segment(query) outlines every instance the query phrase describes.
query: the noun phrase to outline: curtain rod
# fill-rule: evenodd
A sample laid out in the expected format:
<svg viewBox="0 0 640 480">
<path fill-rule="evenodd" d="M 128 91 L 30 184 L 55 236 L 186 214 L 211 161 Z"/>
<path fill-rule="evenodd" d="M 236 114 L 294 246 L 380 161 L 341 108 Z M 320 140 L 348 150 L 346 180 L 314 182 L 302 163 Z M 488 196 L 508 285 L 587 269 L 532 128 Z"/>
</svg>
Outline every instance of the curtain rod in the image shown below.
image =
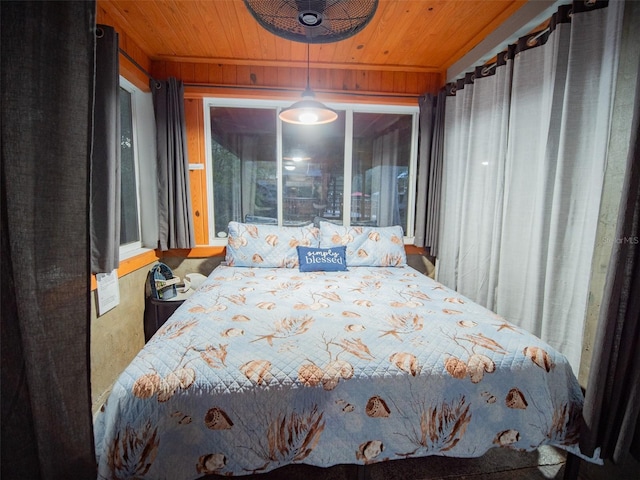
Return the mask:
<svg viewBox="0 0 640 480">
<path fill-rule="evenodd" d="M 126 58 L 150 80 L 157 81 L 149 72 L 145 69 L 134 59 L 124 50 L 121 48 L 119 48 L 119 52 Z"/>
<path fill-rule="evenodd" d="M 259 90 L 263 91 L 284 92 L 290 92 L 290 88 L 277 87 L 259 86 L 231 85 L 218 85 L 208 84 L 188 83 L 184 83 L 184 87 L 203 88 L 210 88 L 246 90 L 250 90 L 254 91 Z M 373 93 L 332 91 L 327 93 L 333 95 L 358 96 L 365 97 L 395 98 L 414 99 L 418 99 L 422 97 L 422 95 L 405 94 L 395 94 Z M 317 93 L 319 90 L 315 90 Z"/>
</svg>

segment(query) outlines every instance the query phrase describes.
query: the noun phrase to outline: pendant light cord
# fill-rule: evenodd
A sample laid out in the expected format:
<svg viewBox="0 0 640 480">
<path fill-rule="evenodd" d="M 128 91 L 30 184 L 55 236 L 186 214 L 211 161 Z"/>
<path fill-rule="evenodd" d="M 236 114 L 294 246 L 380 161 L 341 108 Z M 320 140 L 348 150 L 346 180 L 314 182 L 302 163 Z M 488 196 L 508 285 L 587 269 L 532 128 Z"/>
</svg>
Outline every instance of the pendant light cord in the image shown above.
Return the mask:
<svg viewBox="0 0 640 480">
<path fill-rule="evenodd" d="M 308 42 L 307 45 L 307 90 L 311 89 L 310 88 L 310 55 L 309 51 L 310 49 L 310 45 Z"/>
</svg>

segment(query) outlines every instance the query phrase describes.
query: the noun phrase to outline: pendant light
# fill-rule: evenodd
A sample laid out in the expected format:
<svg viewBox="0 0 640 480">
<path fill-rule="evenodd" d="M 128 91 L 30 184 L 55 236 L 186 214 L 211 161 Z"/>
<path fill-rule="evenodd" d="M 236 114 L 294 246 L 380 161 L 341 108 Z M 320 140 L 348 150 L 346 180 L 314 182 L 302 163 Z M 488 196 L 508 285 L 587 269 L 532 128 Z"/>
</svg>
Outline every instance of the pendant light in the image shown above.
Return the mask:
<svg viewBox="0 0 640 480">
<path fill-rule="evenodd" d="M 307 80 L 306 87 L 302 94 L 302 100 L 299 101 L 284 109 L 280 112 L 279 117 L 283 122 L 305 125 L 317 125 L 326 124 L 335 121 L 338 117 L 337 112 L 321 103 L 315 100 L 315 96 L 310 87 L 309 76 L 310 69 L 309 60 L 309 45 L 307 42 Z"/>
<path fill-rule="evenodd" d="M 273 34 L 286 39 L 307 44 L 307 85 L 302 95 L 302 99 L 281 111 L 279 118 L 284 122 L 306 125 L 319 125 L 335 121 L 338 116 L 336 112 L 316 100 L 309 84 L 309 43 L 329 43 L 344 40 L 360 32 L 373 19 L 379 0 L 244 0 L 245 5 L 251 14 L 261 26 Z"/>
</svg>

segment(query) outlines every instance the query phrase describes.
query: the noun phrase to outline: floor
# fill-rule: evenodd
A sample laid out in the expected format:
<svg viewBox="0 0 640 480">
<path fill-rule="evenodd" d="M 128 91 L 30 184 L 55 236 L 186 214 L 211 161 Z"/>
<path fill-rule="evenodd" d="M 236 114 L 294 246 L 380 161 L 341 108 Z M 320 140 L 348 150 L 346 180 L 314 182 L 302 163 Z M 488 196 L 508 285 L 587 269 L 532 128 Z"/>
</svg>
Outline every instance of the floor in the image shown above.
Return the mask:
<svg viewBox="0 0 640 480">
<path fill-rule="evenodd" d="M 264 474 L 239 477 L 248 480 L 430 480 L 524 480 L 563 479 L 566 457 L 564 452 L 551 447 L 543 447 L 535 452 L 520 452 L 504 449 L 493 449 L 482 457 L 473 459 L 464 459 L 437 457 L 386 462 L 369 465 L 363 469 L 353 465 L 338 465 L 327 469 L 302 465 L 287 466 Z M 624 465 L 618 466 L 607 463 L 603 466 L 595 465 L 581 461 L 579 476 L 579 480 L 640 480 L 640 463 L 632 459 Z M 222 478 L 215 476 L 209 476 L 210 480 Z"/>
</svg>

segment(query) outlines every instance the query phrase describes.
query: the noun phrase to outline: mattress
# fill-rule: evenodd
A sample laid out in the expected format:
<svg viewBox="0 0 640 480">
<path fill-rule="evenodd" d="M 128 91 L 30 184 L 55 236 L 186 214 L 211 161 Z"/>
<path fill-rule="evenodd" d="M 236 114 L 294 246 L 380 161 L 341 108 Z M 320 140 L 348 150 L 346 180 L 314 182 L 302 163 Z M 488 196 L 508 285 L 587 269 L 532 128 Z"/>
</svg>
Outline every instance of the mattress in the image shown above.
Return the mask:
<svg viewBox="0 0 640 480">
<path fill-rule="evenodd" d="M 583 397 L 581 389 L 566 359 L 542 340 L 407 266 L 391 267 L 350 267 L 348 271 L 303 273 L 294 268 L 257 268 L 220 266 L 153 336 L 118 379 L 94 423 L 99 479 L 148 478 L 194 479 L 209 474 L 236 476 L 269 471 L 288 464 L 301 463 L 324 467 L 343 463 L 360 464 L 431 455 L 478 457 L 494 446 L 529 451 L 548 444 L 576 453 Z"/>
</svg>

